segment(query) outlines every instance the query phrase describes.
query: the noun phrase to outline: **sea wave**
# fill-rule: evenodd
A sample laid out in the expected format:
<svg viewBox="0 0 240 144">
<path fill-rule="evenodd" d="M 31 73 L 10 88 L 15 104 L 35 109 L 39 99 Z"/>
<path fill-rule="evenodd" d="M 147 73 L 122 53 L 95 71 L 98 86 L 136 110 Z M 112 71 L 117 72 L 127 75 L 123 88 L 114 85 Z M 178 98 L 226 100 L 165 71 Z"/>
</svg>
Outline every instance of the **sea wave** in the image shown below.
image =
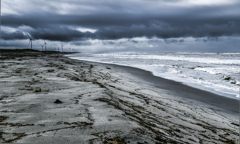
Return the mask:
<svg viewBox="0 0 240 144">
<path fill-rule="evenodd" d="M 176 53 L 144 53 L 128 52 L 126 53 L 112 53 L 90 54 L 81 54 L 69 55 L 70 58 L 89 61 L 122 65 L 134 67 L 150 71 L 156 76 L 157 76 L 181 82 L 185 84 L 225 96 L 233 98 L 239 98 L 239 90 L 240 82 L 239 78 L 240 72 L 240 53 Z"/>
</svg>

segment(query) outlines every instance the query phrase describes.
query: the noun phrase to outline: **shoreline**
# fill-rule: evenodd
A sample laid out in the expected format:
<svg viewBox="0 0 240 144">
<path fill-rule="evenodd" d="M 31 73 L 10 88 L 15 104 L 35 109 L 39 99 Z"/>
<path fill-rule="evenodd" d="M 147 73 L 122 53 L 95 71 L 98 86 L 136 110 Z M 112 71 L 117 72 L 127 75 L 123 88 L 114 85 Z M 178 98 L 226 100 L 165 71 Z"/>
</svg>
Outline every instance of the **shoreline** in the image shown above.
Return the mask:
<svg viewBox="0 0 240 144">
<path fill-rule="evenodd" d="M 111 64 L 109 64 L 124 70 L 131 73 L 131 74 L 140 78 L 147 82 L 151 83 L 156 87 L 161 88 L 168 89 L 172 91 L 177 88 L 175 95 L 174 93 L 171 93 L 175 96 L 192 99 L 211 104 L 218 107 L 223 107 L 234 112 L 239 113 L 239 100 L 234 98 L 223 96 L 225 95 L 214 94 L 216 93 L 205 90 L 200 89 L 187 85 L 183 83 L 168 79 L 153 75 L 151 71 L 149 71 L 133 67 L 127 66 L 122 66 Z M 227 104 L 222 105 L 223 103 L 221 102 L 226 102 Z M 190 95 L 194 95 L 195 96 L 190 96 Z M 167 86 L 165 85 L 163 84 L 167 84 Z M 227 105 L 230 104 L 232 105 Z"/>
<path fill-rule="evenodd" d="M 126 143 L 149 143 L 149 144 L 162 143 L 239 143 L 239 121 L 220 113 L 214 109 L 199 105 L 184 98 L 177 96 L 182 88 L 177 88 L 178 84 L 172 89 L 168 89 L 172 83 L 166 85 L 169 81 L 162 79 L 163 83 L 157 87 L 151 84 L 151 77 L 148 72 L 140 71 L 136 69 L 125 68 L 125 69 L 110 65 L 74 60 L 68 58 L 61 55 L 49 54 L 41 54 L 39 53 L 34 55 L 28 54 L 1 57 L 0 68 L 0 113 L 0 143 L 4 142 L 17 143 Z M 157 79 L 153 75 L 152 79 Z M 128 72 L 132 70 L 132 74 Z"/>
<path fill-rule="evenodd" d="M 213 92 L 208 91 L 200 89 L 187 85 L 183 83 L 168 79 L 153 75 L 154 74 L 150 71 L 149 71 L 142 69 L 129 66 L 114 64 L 105 63 L 88 61 L 82 60 L 73 59 L 73 60 L 82 61 L 90 63 L 92 63 L 110 66 L 119 69 L 131 74 L 136 77 L 137 77 L 151 85 L 158 88 L 165 89 L 171 91 L 171 95 L 184 98 L 187 100 L 192 100 L 197 104 L 202 104 L 206 106 L 211 108 L 215 108 L 217 110 L 226 110 L 226 115 L 228 111 L 232 113 L 230 114 L 234 114 L 235 119 L 239 121 L 239 100 L 234 98 L 223 96 L 225 95 L 220 95 Z"/>
<path fill-rule="evenodd" d="M 157 73 L 155 69 L 147 67 L 140 67 L 136 66 L 128 65 L 117 63 L 106 62 L 97 60 L 95 62 L 93 59 L 93 61 L 85 59 L 80 59 L 78 60 L 81 60 L 89 62 L 93 62 L 114 65 L 130 67 L 140 69 L 142 70 L 151 72 L 154 76 L 159 77 L 181 83 L 188 86 L 205 91 L 207 91 L 214 94 L 230 98 L 239 100 L 239 87 L 237 92 L 233 90 L 230 92 L 224 91 L 224 89 L 220 89 L 220 87 L 215 87 L 208 85 L 208 86 L 198 82 L 189 82 L 189 79 L 186 78 L 186 79 L 179 77 L 176 75 L 171 75 L 175 78 L 169 78 L 166 76 L 165 75 L 165 70 L 163 69 L 159 69 L 159 71 L 164 71 L 164 74 Z M 78 57 L 74 58 L 76 57 L 73 55 L 65 55 L 68 56 L 70 58 L 74 59 L 78 59 L 78 58 Z M 81 55 L 79 55 L 80 57 L 81 57 Z M 217 88 L 218 90 L 215 89 Z M 234 93 L 232 92 L 234 91 Z"/>
</svg>

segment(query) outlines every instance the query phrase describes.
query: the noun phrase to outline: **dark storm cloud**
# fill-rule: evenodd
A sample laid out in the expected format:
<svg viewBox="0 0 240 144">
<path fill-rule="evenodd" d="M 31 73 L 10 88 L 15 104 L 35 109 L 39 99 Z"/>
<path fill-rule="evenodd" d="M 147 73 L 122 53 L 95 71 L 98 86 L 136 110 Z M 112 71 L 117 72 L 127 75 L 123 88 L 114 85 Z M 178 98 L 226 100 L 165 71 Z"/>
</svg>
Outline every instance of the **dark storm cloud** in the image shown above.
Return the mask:
<svg viewBox="0 0 240 144">
<path fill-rule="evenodd" d="M 23 32 L 19 31 L 14 32 L 10 33 L 9 32 L 1 31 L 1 39 L 8 40 L 12 40 L 16 39 L 16 40 L 20 39 L 24 39 L 28 38 L 27 35 L 26 36 Z"/>
<path fill-rule="evenodd" d="M 169 44 L 170 43 L 177 43 L 179 41 L 175 39 L 164 39 L 164 42 Z"/>
<path fill-rule="evenodd" d="M 180 43 L 184 42 L 184 39 L 182 39 L 177 42 L 181 42 Z"/>
<path fill-rule="evenodd" d="M 176 17 L 177 16 L 172 16 L 167 18 L 163 16 L 162 17 L 152 16 L 146 16 L 142 18 L 133 16 L 135 15 L 125 16 L 121 15 L 117 16 L 110 15 L 100 16 L 66 16 L 54 16 L 50 16 L 44 19 L 38 16 L 32 17 L 22 16 L 18 17 L 14 16 L 2 16 L 2 26 L 18 27 L 24 25 L 32 27 L 35 31 L 28 32 L 36 39 L 44 39 L 58 41 L 68 41 L 77 40 L 82 38 L 103 39 L 112 39 L 129 38 L 140 37 L 144 36 L 150 38 L 154 37 L 163 38 L 169 38 L 190 37 L 188 36 L 197 37 L 214 37 L 225 36 L 240 35 L 240 18 L 231 17 L 233 18 L 225 17 L 219 18 L 214 20 L 214 18 L 189 19 L 189 17 L 184 15 Z M 75 26 L 73 27 L 81 26 L 95 29 L 98 31 L 93 34 L 88 32 L 86 33 L 71 29 L 66 26 Z M 17 38 L 12 36 L 12 40 L 13 39 Z M 65 27 L 61 29 L 59 26 Z M 17 35 L 15 33 L 11 35 Z"/>
<path fill-rule="evenodd" d="M 139 40 L 131 40 L 131 38 L 140 37 L 147 37 L 149 42 L 155 38 L 163 38 L 166 45 L 180 44 L 186 44 L 184 38 L 191 37 L 201 40 L 202 43 L 210 41 L 218 42 L 218 37 L 224 36 L 228 37 L 235 36 L 240 37 L 240 2 L 235 0 L 228 0 L 232 3 L 224 4 L 226 3 L 215 2 L 215 4 L 204 5 L 200 4 L 190 4 L 185 0 L 152 0 L 132 1 L 132 0 L 117 2 L 88 0 L 88 1 L 66 0 L 44 0 L 38 1 L 26 0 L 22 0 L 21 3 L 17 0 L 10 1 L 4 1 L 2 5 L 8 4 L 8 7 L 2 10 L 1 20 L 1 25 L 4 26 L 1 31 L 1 39 L 12 42 L 28 38 L 26 34 L 30 34 L 35 40 L 43 40 L 67 42 L 73 45 L 80 46 L 88 46 L 93 44 L 89 39 L 103 40 L 101 44 L 105 45 L 124 45 L 126 42 L 117 41 L 118 39 L 127 38 L 130 44 L 138 46 L 142 45 L 143 41 Z M 81 31 L 81 28 L 93 29 L 96 32 L 91 32 Z M 9 27 L 15 29 L 14 32 L 5 30 L 4 27 Z M 11 43 L 6 43 L 6 45 L 11 45 Z M 156 42 L 155 46 L 160 42 Z"/>
<path fill-rule="evenodd" d="M 17 40 L 1 40 L 1 47 L 3 48 L 4 47 L 8 48 L 15 47 L 16 48 L 20 47 L 27 48 L 28 47 L 29 49 L 29 43 L 28 42 L 30 41 L 27 41 L 23 43 L 24 42 L 20 42 Z"/>
<path fill-rule="evenodd" d="M 173 43 L 183 43 L 184 41 L 184 39 L 176 40 L 178 39 L 164 39 L 164 42 L 168 44 Z"/>
<path fill-rule="evenodd" d="M 71 41 L 84 39 L 86 38 L 93 37 L 91 33 L 89 32 L 83 33 L 76 30 L 71 29 L 66 27 L 53 26 L 49 26 L 46 28 L 37 28 L 34 32 L 30 32 L 31 36 L 35 39 L 44 39 L 52 41 L 58 41 L 67 42 Z"/>
<path fill-rule="evenodd" d="M 201 41 L 206 42 L 211 41 L 215 41 L 216 42 L 221 40 L 217 37 L 208 37 L 206 38 L 201 39 L 203 38 L 198 38 L 194 40 L 197 41 Z"/>
<path fill-rule="evenodd" d="M 139 42 L 135 40 L 131 40 L 132 43 L 139 43 Z"/>
<path fill-rule="evenodd" d="M 105 45 L 112 45 L 117 43 L 113 41 L 112 41 L 103 41 L 102 44 Z"/>
<path fill-rule="evenodd" d="M 210 41 L 219 41 L 219 38 L 217 37 L 208 37 L 202 40 L 205 42 Z"/>
<path fill-rule="evenodd" d="M 71 42 L 71 44 L 79 46 L 87 46 L 92 45 L 92 43 L 88 41 L 73 41 L 75 42 Z"/>
</svg>

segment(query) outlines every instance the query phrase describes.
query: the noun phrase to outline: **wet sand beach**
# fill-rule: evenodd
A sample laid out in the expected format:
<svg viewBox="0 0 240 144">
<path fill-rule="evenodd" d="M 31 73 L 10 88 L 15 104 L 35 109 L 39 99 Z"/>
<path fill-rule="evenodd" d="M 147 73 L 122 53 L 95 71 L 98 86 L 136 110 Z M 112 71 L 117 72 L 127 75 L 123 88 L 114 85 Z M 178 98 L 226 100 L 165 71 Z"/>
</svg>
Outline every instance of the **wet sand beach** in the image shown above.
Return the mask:
<svg viewBox="0 0 240 144">
<path fill-rule="evenodd" d="M 158 88 L 169 90 L 169 92 L 172 92 L 171 95 L 186 98 L 186 100 L 192 100 L 197 103 L 202 104 L 206 104 L 204 105 L 215 109 L 221 111 L 226 112 L 226 114 L 230 113 L 232 114 L 228 116 L 233 116 L 234 120 L 239 120 L 239 100 L 231 98 L 216 94 L 212 93 L 211 92 L 199 89 L 183 84 L 179 82 L 174 81 L 159 77 L 153 75 L 151 72 L 136 68 L 124 66 L 115 65 L 111 65 L 113 66 L 124 71 L 132 74 L 132 76 L 135 76 L 143 80 L 143 82 L 147 83 Z"/>
<path fill-rule="evenodd" d="M 235 118 L 238 111 L 238 101 L 226 98 L 207 92 L 200 90 L 175 82 L 153 76 L 151 73 L 133 68 L 73 60 L 61 55 L 36 53 L 25 54 L 20 55 L 18 54 L 14 56 L 11 54 L 0 56 L 0 143 L 6 142 L 15 143 L 137 143 L 239 143 L 239 121 Z M 228 116 L 223 114 L 228 112 Z"/>
</svg>

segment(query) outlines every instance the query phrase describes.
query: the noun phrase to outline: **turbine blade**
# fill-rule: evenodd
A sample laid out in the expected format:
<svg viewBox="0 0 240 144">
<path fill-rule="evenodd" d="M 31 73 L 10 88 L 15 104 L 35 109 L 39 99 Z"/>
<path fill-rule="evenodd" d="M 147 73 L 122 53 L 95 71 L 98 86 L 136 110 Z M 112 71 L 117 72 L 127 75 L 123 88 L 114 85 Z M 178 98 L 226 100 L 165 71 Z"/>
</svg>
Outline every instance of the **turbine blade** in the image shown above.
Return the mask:
<svg viewBox="0 0 240 144">
<path fill-rule="evenodd" d="M 32 40 L 34 40 L 30 37 L 29 33 L 28 35 L 29 39 Z"/>
</svg>

